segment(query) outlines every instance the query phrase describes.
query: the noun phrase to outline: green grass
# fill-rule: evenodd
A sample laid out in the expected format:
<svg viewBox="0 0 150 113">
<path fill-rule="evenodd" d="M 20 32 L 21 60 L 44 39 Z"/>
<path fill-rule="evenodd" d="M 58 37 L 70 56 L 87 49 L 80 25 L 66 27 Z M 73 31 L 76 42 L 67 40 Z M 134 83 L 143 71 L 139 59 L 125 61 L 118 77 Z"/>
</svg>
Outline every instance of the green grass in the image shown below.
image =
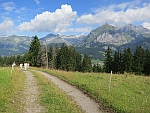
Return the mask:
<svg viewBox="0 0 150 113">
<path fill-rule="evenodd" d="M 38 81 L 38 84 L 40 88 L 40 95 L 41 105 L 45 106 L 47 110 L 45 111 L 48 113 L 83 113 L 83 112 L 74 101 L 72 101 L 70 97 L 69 97 L 63 92 L 61 91 L 63 90 L 58 89 L 52 82 L 40 74 L 36 72 L 33 72 Z"/>
<path fill-rule="evenodd" d="M 141 76 L 127 75 L 129 74 L 119 75 L 116 74 L 112 76 L 112 78 L 110 92 L 109 91 L 108 87 L 110 76 L 109 74 L 99 73 L 100 74 L 90 73 L 68 72 L 56 70 L 46 70 L 44 71 L 53 75 L 57 76 L 62 79 L 74 85 L 75 85 L 84 91 L 89 94 L 98 101 L 104 102 L 103 103 L 107 106 L 108 106 L 114 110 L 115 112 L 128 113 L 150 113 L 150 77 Z"/>
<path fill-rule="evenodd" d="M 23 86 L 25 76 L 24 75 L 20 70 L 15 68 L 11 74 L 11 68 L 0 68 L 0 112 L 11 113 L 16 113 L 18 112 L 17 108 L 18 109 L 20 105 L 19 101 L 17 101 L 16 97 Z"/>
<path fill-rule="evenodd" d="M 97 64 L 95 63 L 103 62 L 101 60 L 97 59 L 92 59 L 91 62 Z"/>
</svg>

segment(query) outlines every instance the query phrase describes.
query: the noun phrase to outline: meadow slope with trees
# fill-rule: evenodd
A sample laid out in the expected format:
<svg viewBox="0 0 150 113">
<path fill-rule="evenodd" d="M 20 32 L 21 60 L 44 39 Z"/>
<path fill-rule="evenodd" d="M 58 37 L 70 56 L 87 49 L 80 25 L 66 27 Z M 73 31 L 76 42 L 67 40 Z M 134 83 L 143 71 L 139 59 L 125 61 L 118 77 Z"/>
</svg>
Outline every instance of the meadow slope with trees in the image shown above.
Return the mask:
<svg viewBox="0 0 150 113">
<path fill-rule="evenodd" d="M 49 47 L 40 42 L 37 36 L 35 36 L 30 45 L 30 49 L 26 54 L 7 57 L 0 57 L 0 66 L 11 66 L 14 61 L 18 65 L 24 62 L 29 62 L 31 66 L 36 67 L 44 67 L 42 68 L 35 68 L 37 69 L 51 74 L 58 77 L 71 84 L 77 87 L 94 99 L 98 102 L 102 102 L 102 108 L 104 107 L 103 105 L 107 106 L 115 112 L 142 112 L 149 113 L 150 109 L 149 102 L 150 98 L 149 97 L 150 92 L 149 88 L 150 80 L 149 76 L 150 74 L 149 70 L 150 58 L 150 50 L 146 49 L 145 51 L 141 46 L 137 46 L 133 54 L 129 47 L 123 51 L 117 51 L 113 54 L 109 46 L 105 54 L 104 66 L 102 67 L 98 64 L 92 65 L 90 57 L 87 55 L 82 55 L 77 52 L 74 47 L 70 46 L 65 46 L 64 44 L 59 48 L 55 45 Z M 112 70 L 114 74 L 111 79 L 110 90 L 108 86 L 110 82 L 110 76 L 109 74 Z M 133 74 L 142 75 L 148 75 L 146 76 L 136 76 Z M 97 73 L 99 72 L 107 72 L 105 73 Z M 42 69 L 47 67 L 47 70 Z M 10 76 L 11 78 L 16 76 Z M 18 73 L 15 74 L 18 76 Z"/>
<path fill-rule="evenodd" d="M 121 73 L 123 74 L 124 72 L 131 73 L 136 73 L 134 74 L 139 75 L 143 74 L 146 75 L 150 76 L 150 50 L 148 49 L 144 50 L 141 46 L 137 46 L 135 51 L 133 52 L 132 53 L 129 47 L 125 49 L 123 50 L 125 51 L 115 51 L 113 55 L 109 46 L 105 53 L 104 66 L 100 66 L 98 63 L 92 65 L 91 58 L 87 55 L 85 54 L 83 55 L 77 52 L 73 46 L 67 46 L 64 44 L 59 48 L 58 46 L 54 44 L 50 47 L 41 42 L 40 41 L 37 36 L 34 36 L 34 38 L 31 43 L 30 46 L 29 51 L 22 55 L 7 56 L 3 57 L 0 56 L 0 66 L 11 66 L 14 61 L 18 66 L 20 63 L 29 62 L 31 66 L 40 67 L 44 67 L 54 69 L 64 70 L 69 71 L 90 72 L 103 72 L 110 73 L 112 69 L 113 74 L 114 73 Z"/>
</svg>

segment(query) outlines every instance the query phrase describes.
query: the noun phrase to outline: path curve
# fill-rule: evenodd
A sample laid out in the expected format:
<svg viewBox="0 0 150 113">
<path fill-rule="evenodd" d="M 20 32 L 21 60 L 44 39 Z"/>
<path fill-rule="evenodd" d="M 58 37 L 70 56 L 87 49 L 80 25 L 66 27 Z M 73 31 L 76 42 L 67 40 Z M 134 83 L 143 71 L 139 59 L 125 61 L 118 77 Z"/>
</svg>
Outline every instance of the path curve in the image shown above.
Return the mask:
<svg viewBox="0 0 150 113">
<path fill-rule="evenodd" d="M 44 107 L 39 104 L 39 92 L 37 82 L 35 77 L 34 79 L 34 75 L 29 71 L 23 71 L 26 75 L 26 79 L 23 93 L 24 97 L 25 97 L 23 101 L 24 102 L 24 106 L 23 113 L 43 113 L 44 111 Z"/>
<path fill-rule="evenodd" d="M 85 94 L 77 88 L 76 87 L 71 85 L 60 79 L 56 77 L 51 75 L 44 72 L 38 71 L 40 73 L 45 76 L 45 77 L 49 79 L 56 85 L 65 92 L 72 97 L 73 97 L 73 100 L 87 113 L 102 113 L 102 112 L 99 108 L 99 104 L 97 103 L 92 99 Z"/>
</svg>

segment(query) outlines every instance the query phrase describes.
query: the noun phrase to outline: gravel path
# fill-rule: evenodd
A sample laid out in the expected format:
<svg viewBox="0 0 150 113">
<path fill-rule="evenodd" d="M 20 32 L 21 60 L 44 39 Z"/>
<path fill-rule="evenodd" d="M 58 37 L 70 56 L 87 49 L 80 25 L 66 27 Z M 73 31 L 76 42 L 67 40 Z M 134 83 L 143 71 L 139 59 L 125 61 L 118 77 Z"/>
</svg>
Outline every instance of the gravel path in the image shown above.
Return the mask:
<svg viewBox="0 0 150 113">
<path fill-rule="evenodd" d="M 24 104 L 24 106 L 23 113 L 43 113 L 44 111 L 44 107 L 39 105 L 39 98 L 38 100 L 39 92 L 38 87 L 36 79 L 32 73 L 28 71 L 24 71 L 25 75 L 26 73 L 26 78 L 23 94 L 25 98 L 23 99 L 25 100 L 22 100 Z"/>
<path fill-rule="evenodd" d="M 69 95 L 73 97 L 74 101 L 76 101 L 76 103 L 80 106 L 81 106 L 82 109 L 85 110 L 86 113 L 102 113 L 102 111 L 100 111 L 98 103 L 97 103 L 81 91 L 79 90 L 75 87 L 67 83 L 62 80 L 61 80 L 58 78 L 46 73 L 38 71 L 39 72 L 47 78 L 49 79 L 53 82 L 61 89 L 67 93 Z"/>
</svg>

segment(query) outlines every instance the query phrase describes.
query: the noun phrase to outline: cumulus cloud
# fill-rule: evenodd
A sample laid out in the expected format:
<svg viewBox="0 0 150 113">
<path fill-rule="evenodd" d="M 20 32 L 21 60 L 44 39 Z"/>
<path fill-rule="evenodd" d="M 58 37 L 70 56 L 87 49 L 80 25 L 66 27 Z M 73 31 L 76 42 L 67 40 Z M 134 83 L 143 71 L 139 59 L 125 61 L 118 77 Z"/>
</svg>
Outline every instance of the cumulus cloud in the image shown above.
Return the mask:
<svg viewBox="0 0 150 113">
<path fill-rule="evenodd" d="M 150 23 L 146 22 L 145 22 L 141 25 L 144 27 L 150 30 Z"/>
<path fill-rule="evenodd" d="M 2 3 L 1 6 L 2 7 L 7 11 L 11 11 L 10 12 L 14 10 L 15 8 L 15 4 L 12 2 L 4 2 L 6 3 Z"/>
<path fill-rule="evenodd" d="M 138 22 L 145 21 L 149 19 L 150 19 L 150 13 L 149 15 L 150 8 L 150 4 L 144 3 L 139 5 L 139 2 L 135 2 L 136 1 L 132 2 L 128 2 L 116 5 L 112 5 L 106 8 L 102 8 L 98 9 L 95 10 L 94 14 L 89 14 L 83 15 L 77 19 L 77 23 L 94 24 L 100 24 L 106 22 L 110 22 L 116 24 L 128 24 L 134 22 Z"/>
<path fill-rule="evenodd" d="M 76 32 L 81 33 L 85 32 L 83 33 L 88 32 L 92 30 L 92 27 L 88 26 L 83 27 L 85 28 L 81 27 L 71 28 L 66 29 L 64 32 L 74 32 L 75 33 Z"/>
<path fill-rule="evenodd" d="M 71 6 L 66 4 L 64 5 L 62 5 L 60 9 L 58 9 L 54 12 L 52 12 L 46 11 L 41 14 L 39 14 L 33 19 L 29 22 L 24 22 L 19 25 L 18 28 L 21 31 L 25 31 L 42 32 L 50 32 L 59 33 L 64 32 L 66 28 L 70 26 L 72 24 L 72 20 L 73 22 L 77 17 L 77 12 L 73 11 L 72 10 Z"/>
<path fill-rule="evenodd" d="M 4 20 L 1 24 L 0 22 L 0 34 L 2 35 L 3 34 L 7 34 L 11 32 L 14 25 L 13 21 L 9 19 Z"/>
</svg>

